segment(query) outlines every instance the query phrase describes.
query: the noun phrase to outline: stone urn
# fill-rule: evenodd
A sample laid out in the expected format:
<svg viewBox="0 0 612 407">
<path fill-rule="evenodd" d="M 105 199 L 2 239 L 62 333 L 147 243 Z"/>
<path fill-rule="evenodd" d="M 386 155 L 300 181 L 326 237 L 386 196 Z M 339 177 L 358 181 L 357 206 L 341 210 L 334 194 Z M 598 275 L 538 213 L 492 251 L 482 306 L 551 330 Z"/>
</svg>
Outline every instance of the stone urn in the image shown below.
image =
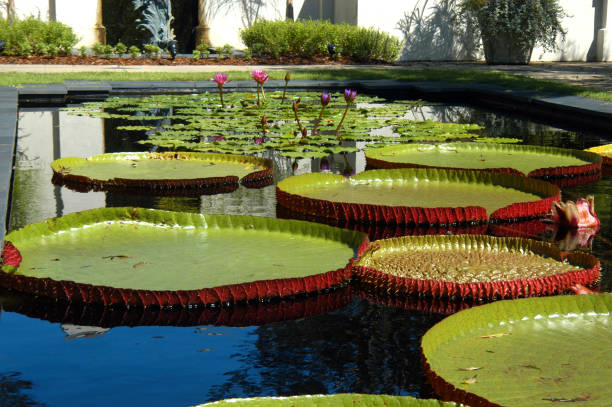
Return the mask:
<svg viewBox="0 0 612 407">
<path fill-rule="evenodd" d="M 526 65 L 530 62 L 533 49 L 533 44 L 527 44 L 519 43 L 513 39 L 513 36 L 509 33 L 498 32 L 495 36 L 487 35 L 483 30 L 482 35 L 482 39 L 486 64 L 492 65 L 510 64 L 515 65 Z"/>
</svg>

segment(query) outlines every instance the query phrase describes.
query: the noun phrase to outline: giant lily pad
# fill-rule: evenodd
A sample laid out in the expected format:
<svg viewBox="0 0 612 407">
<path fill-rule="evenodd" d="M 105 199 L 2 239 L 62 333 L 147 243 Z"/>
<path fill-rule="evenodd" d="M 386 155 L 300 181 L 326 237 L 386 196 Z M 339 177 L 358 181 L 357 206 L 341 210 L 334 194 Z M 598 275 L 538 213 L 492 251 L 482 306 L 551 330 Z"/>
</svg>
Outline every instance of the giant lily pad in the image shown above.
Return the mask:
<svg viewBox="0 0 612 407">
<path fill-rule="evenodd" d="M 459 407 L 464 405 L 451 402 L 444 402 L 439 400 L 427 399 L 417 399 L 407 396 L 402 396 L 359 394 L 337 394 L 333 395 L 309 395 L 285 397 L 259 397 L 243 399 L 228 399 L 200 405 L 200 407 L 215 407 L 240 406 L 267 407 L 316 407 L 355 406 L 382 407 L 386 406 L 403 407 Z"/>
<path fill-rule="evenodd" d="M 107 305 L 147 306 L 151 305 L 174 306 L 245 301 L 313 292 L 345 283 L 351 276 L 346 264 L 366 238 L 364 234 L 313 223 L 244 216 L 210 215 L 129 208 L 104 208 L 77 213 L 30 225 L 8 234 L 3 252 L 4 265 L 0 274 L 0 285 L 32 294 L 66 300 Z"/>
<path fill-rule="evenodd" d="M 435 391 L 444 398 L 476 406 L 532 407 L 558 405 L 605 406 L 612 400 L 612 370 L 610 366 L 610 344 L 612 340 L 612 294 L 568 296 L 501 301 L 462 311 L 445 319 L 430 329 L 421 340 L 425 366 Z"/>
<path fill-rule="evenodd" d="M 487 144 L 481 143 L 449 143 L 440 145 L 426 144 L 414 144 L 392 145 L 385 147 L 366 151 L 367 164 L 373 168 L 410 168 L 415 167 L 457 169 L 514 173 L 539 178 L 551 178 L 590 174 L 600 171 L 601 167 L 601 157 L 594 153 L 576 150 L 548 147 L 520 145 Z"/>
<path fill-rule="evenodd" d="M 67 185 L 79 190 L 121 190 L 126 189 L 151 190 L 202 189 L 229 186 L 237 187 L 239 182 L 247 186 L 260 186 L 271 185 L 273 181 L 273 164 L 271 160 L 250 156 L 204 153 L 183 152 L 139 153 L 113 153 L 96 155 L 88 158 L 66 157 L 53 161 L 51 165 L 54 172 L 54 183 Z"/>
<path fill-rule="evenodd" d="M 479 235 L 456 235 L 452 236 L 410 236 L 374 241 L 355 263 L 354 271 L 357 279 L 384 292 L 401 295 L 412 294 L 427 294 L 435 297 L 488 299 L 499 298 L 510 298 L 558 293 L 568 289 L 576 283 L 589 284 L 598 279 L 600 267 L 598 260 L 594 256 L 583 253 L 563 253 L 557 247 L 550 244 L 533 240 L 514 238 L 501 238 Z"/>
<path fill-rule="evenodd" d="M 515 175 L 469 171 L 426 169 L 368 170 L 349 178 L 329 173 L 313 173 L 290 177 L 278 182 L 276 191 L 278 203 L 287 208 L 312 215 L 344 220 L 377 223 L 447 225 L 467 223 L 482 223 L 489 220 L 502 221 L 539 216 L 549 212 L 553 201 L 560 200 L 560 189 L 549 183 Z"/>
<path fill-rule="evenodd" d="M 603 161 L 603 165 L 607 167 L 612 167 L 612 144 L 606 144 L 608 145 L 603 145 L 589 148 L 584 151 L 595 153 L 598 154 L 602 157 Z"/>
</svg>

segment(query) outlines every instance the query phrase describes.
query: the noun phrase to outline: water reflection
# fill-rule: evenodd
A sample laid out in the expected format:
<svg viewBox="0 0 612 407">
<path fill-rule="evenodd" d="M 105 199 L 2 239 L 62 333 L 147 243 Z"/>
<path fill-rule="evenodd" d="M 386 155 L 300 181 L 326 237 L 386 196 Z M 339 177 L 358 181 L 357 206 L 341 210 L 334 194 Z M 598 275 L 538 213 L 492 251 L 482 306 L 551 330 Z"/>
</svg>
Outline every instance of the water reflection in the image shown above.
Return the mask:
<svg viewBox="0 0 612 407">
<path fill-rule="evenodd" d="M 207 400 L 218 400 L 239 394 L 284 396 L 305 394 L 356 393 L 407 395 L 420 396 L 423 388 L 423 373 L 421 368 L 419 344 L 420 337 L 444 316 L 418 311 L 410 311 L 373 304 L 356 298 L 349 306 L 342 310 L 306 319 L 259 327 L 250 334 L 249 345 L 232 357 L 239 362 L 237 369 L 227 372 L 224 385 L 213 386 L 207 394 Z"/>
</svg>

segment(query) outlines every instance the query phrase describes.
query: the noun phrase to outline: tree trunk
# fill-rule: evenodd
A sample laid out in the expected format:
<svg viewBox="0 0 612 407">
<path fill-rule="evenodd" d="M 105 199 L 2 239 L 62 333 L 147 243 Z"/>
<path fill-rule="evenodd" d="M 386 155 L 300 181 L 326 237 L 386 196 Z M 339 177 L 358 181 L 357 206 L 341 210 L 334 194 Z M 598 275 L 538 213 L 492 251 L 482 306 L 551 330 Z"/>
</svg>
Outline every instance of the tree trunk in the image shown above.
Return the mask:
<svg viewBox="0 0 612 407">
<path fill-rule="evenodd" d="M 293 0 L 287 0 L 286 3 L 286 20 L 290 20 L 293 21 L 294 19 Z"/>
</svg>

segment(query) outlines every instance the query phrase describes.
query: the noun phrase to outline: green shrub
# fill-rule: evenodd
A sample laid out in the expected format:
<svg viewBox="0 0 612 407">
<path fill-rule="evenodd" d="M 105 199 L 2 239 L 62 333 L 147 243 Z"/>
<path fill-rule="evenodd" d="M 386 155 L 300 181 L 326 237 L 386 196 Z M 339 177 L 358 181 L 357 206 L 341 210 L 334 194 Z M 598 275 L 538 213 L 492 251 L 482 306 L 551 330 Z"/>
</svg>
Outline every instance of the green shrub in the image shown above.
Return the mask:
<svg viewBox="0 0 612 407">
<path fill-rule="evenodd" d="M 115 45 L 114 52 L 118 55 L 122 55 L 127 53 L 128 49 L 126 45 L 121 42 L 119 42 Z"/>
<path fill-rule="evenodd" d="M 139 57 L 141 55 L 141 51 L 140 50 L 137 46 L 133 45 L 128 48 L 128 52 L 130 55 L 130 57 L 135 58 Z"/>
<path fill-rule="evenodd" d="M 95 43 L 92 47 L 92 52 L 94 56 L 99 57 L 103 55 L 105 50 L 105 46 L 103 44 L 99 43 Z"/>
<path fill-rule="evenodd" d="M 243 55 L 246 60 L 251 60 L 253 55 L 251 49 L 247 48 L 243 51 Z"/>
<path fill-rule="evenodd" d="M 206 58 L 209 56 L 210 52 L 209 48 L 207 44 L 200 44 L 196 47 L 196 51 L 198 51 L 200 55 L 200 57 L 205 58 Z"/>
<path fill-rule="evenodd" d="M 108 44 L 107 44 L 103 46 L 103 54 L 104 58 L 110 58 L 113 56 L 114 52 L 114 47 Z"/>
<path fill-rule="evenodd" d="M 57 21 L 46 22 L 33 17 L 14 20 L 13 25 L 4 19 L 0 19 L 0 38 L 5 41 L 5 49 L 2 54 L 9 55 L 27 55 L 33 52 L 39 53 L 42 48 L 42 44 L 46 44 L 47 48 L 52 45 L 57 48 L 58 53 L 69 53 L 78 40 L 76 36 L 70 27 Z"/>
<path fill-rule="evenodd" d="M 192 59 L 195 60 L 200 60 L 201 55 L 200 51 L 196 49 L 197 50 L 193 50 L 192 55 Z"/>
<path fill-rule="evenodd" d="M 146 44 L 143 48 L 144 48 L 144 52 L 148 58 L 158 58 L 161 54 L 161 48 L 158 46 L 150 44 Z"/>
<path fill-rule="evenodd" d="M 260 20 L 241 32 L 241 38 L 245 45 L 256 54 L 269 55 L 276 57 L 283 55 L 298 55 L 306 57 L 328 55 L 327 44 L 335 44 L 342 54 L 365 62 L 378 60 L 388 62 L 393 62 L 398 58 L 403 42 L 393 36 L 372 28 L 363 28 L 346 24 L 332 24 L 326 21 L 301 20 L 295 21 L 272 21 Z"/>
<path fill-rule="evenodd" d="M 31 52 L 36 55 L 46 55 L 48 52 L 48 44 L 47 44 L 43 42 L 37 42 L 31 45 Z M 22 49 L 22 55 L 29 55 L 28 53 L 24 53 Z"/>
<path fill-rule="evenodd" d="M 219 53 L 222 57 L 227 58 L 231 57 L 233 55 L 234 51 L 233 47 L 229 44 L 226 44 L 220 48 Z"/>
<path fill-rule="evenodd" d="M 82 46 L 78 49 L 80 57 L 84 58 L 88 56 L 88 48 L 86 46 Z"/>
<path fill-rule="evenodd" d="M 48 46 L 47 53 L 49 56 L 54 57 L 58 55 L 60 51 L 59 47 L 55 44 L 49 44 Z"/>
</svg>

